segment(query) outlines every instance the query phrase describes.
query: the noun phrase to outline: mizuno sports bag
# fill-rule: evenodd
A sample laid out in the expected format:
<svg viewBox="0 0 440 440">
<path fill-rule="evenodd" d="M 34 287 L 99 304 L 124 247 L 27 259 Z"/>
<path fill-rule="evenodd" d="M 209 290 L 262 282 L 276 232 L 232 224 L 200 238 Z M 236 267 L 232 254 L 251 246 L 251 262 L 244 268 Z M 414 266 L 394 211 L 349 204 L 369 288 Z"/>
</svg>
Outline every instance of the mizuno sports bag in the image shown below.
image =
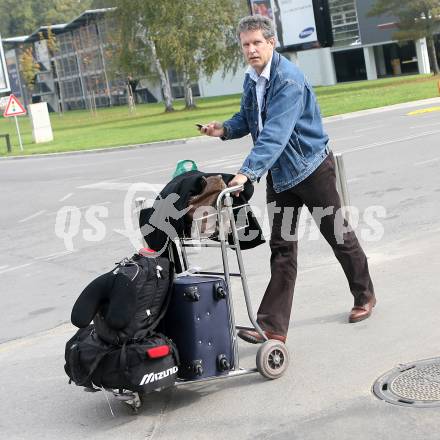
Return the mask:
<svg viewBox="0 0 440 440">
<path fill-rule="evenodd" d="M 125 343 L 121 346 L 116 346 L 105 342 L 97 334 L 93 325 L 81 329 L 67 342 L 65 353 L 65 371 L 70 379 L 69 383 L 73 381 L 77 385 L 82 386 L 97 392 L 100 388 L 124 390 L 147 393 L 157 389 L 166 388 L 173 385 L 177 377 L 178 365 L 178 357 L 176 347 L 172 341 L 159 333 L 154 334 L 141 341 L 130 343 Z"/>
</svg>

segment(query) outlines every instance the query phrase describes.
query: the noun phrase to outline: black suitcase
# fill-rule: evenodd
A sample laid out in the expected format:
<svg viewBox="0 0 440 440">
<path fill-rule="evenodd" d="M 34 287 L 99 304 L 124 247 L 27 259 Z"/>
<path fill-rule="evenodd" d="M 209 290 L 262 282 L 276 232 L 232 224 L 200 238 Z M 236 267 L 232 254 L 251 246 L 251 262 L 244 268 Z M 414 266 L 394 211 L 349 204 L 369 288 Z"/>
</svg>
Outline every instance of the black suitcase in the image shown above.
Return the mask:
<svg viewBox="0 0 440 440">
<path fill-rule="evenodd" d="M 234 368 L 234 352 L 230 328 L 229 295 L 224 279 L 216 276 L 191 276 L 178 277 L 174 281 L 171 298 L 168 310 L 164 318 L 162 331 L 176 343 L 180 359 L 178 378 L 192 380 L 223 375 Z"/>
</svg>

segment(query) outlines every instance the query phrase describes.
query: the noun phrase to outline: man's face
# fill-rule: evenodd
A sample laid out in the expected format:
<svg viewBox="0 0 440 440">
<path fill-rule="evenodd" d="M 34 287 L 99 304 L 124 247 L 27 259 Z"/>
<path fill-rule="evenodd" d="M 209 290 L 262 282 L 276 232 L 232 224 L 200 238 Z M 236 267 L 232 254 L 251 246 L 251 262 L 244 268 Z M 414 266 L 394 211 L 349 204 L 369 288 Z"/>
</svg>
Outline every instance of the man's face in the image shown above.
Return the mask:
<svg viewBox="0 0 440 440">
<path fill-rule="evenodd" d="M 270 61 L 275 45 L 275 38 L 265 39 L 261 30 L 254 31 L 249 31 L 240 33 L 240 37 L 241 47 L 246 60 L 250 66 L 254 68 L 257 73 L 260 75 L 266 65 Z"/>
</svg>

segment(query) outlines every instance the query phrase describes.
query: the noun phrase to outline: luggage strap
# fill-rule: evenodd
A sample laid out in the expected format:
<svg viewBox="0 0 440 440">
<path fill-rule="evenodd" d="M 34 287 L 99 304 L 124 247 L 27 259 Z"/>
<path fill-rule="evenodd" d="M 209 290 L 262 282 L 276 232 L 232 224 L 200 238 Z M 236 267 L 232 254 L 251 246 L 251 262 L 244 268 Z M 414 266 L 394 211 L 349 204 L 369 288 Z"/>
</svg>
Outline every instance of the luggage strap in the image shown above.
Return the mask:
<svg viewBox="0 0 440 440">
<path fill-rule="evenodd" d="M 154 322 L 150 325 L 148 327 L 145 333 L 139 333 L 142 336 L 128 340 L 128 342 L 135 343 L 140 342 L 149 336 L 151 336 L 158 325 L 165 315 L 171 300 L 172 291 L 173 287 L 174 273 L 174 265 L 170 260 L 169 275 L 169 283 L 168 290 L 166 296 L 165 302 L 162 306 L 161 311 Z"/>
<path fill-rule="evenodd" d="M 169 284 L 165 302 L 162 306 L 162 309 L 160 313 L 157 317 L 155 321 L 149 327 L 149 333 L 151 334 L 155 329 L 166 313 L 171 300 L 174 276 L 174 266 L 172 262 L 170 262 L 169 277 Z"/>
</svg>

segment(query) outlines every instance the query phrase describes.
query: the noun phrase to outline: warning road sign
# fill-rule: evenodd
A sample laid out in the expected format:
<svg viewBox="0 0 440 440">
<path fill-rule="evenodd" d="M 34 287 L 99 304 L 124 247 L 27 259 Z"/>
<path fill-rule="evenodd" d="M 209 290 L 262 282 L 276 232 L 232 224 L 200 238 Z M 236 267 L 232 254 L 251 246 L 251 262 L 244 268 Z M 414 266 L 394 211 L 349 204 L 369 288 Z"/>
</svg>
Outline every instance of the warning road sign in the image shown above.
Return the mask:
<svg viewBox="0 0 440 440">
<path fill-rule="evenodd" d="M 13 94 L 11 94 L 5 110 L 3 114 L 4 118 L 5 117 L 17 116 L 26 114 L 26 111 L 22 105 L 18 100 Z"/>
</svg>

